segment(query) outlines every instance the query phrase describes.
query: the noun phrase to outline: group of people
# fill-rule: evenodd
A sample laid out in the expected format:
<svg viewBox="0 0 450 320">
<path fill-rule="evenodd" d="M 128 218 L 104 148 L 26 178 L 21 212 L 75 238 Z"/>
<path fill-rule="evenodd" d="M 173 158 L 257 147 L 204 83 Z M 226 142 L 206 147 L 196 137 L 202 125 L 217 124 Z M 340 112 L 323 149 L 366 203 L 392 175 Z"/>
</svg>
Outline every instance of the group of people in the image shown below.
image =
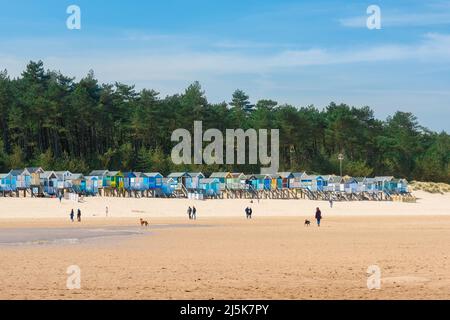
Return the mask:
<svg viewBox="0 0 450 320">
<path fill-rule="evenodd" d="M 81 211 L 79 208 L 77 211 L 77 221 L 80 222 L 81 222 Z M 70 218 L 73 223 L 74 221 L 74 209 L 72 209 L 70 213 Z"/>
<path fill-rule="evenodd" d="M 187 210 L 188 216 L 190 220 L 196 220 L 196 215 L 197 209 L 193 205 L 191 209 L 190 205 Z"/>
<path fill-rule="evenodd" d="M 245 209 L 246 217 L 247 219 L 251 219 L 252 217 L 252 212 L 253 212 L 251 207 L 246 207 Z"/>
</svg>

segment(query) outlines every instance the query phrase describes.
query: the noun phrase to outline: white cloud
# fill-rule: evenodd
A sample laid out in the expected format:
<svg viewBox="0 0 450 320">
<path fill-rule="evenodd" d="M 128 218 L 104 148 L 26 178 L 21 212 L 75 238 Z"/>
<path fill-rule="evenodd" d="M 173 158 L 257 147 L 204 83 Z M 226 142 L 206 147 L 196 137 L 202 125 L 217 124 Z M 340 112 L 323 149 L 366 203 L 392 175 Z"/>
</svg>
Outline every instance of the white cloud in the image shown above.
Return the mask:
<svg viewBox="0 0 450 320">
<path fill-rule="evenodd" d="M 0 56 L 2 63 L 2 68 L 7 68 L 11 75 L 18 76 L 29 60 L 42 59 L 48 68 L 60 70 L 64 73 L 80 77 L 86 74 L 89 69 L 93 69 L 102 81 L 159 81 L 184 80 L 201 77 L 213 77 L 221 75 L 248 74 L 259 74 L 283 72 L 302 67 L 328 65 L 360 63 L 371 63 L 383 61 L 414 61 L 440 63 L 450 61 L 450 34 L 427 34 L 421 41 L 415 44 L 406 45 L 390 44 L 367 47 L 357 47 L 346 49 L 334 49 L 282 50 L 275 52 L 258 54 L 233 50 L 197 50 L 189 49 L 171 50 L 167 52 L 146 50 L 134 51 L 124 49 L 97 51 L 87 50 L 68 53 L 51 54 L 39 53 L 29 54 L 25 57 L 21 57 L 20 53 Z"/>
</svg>

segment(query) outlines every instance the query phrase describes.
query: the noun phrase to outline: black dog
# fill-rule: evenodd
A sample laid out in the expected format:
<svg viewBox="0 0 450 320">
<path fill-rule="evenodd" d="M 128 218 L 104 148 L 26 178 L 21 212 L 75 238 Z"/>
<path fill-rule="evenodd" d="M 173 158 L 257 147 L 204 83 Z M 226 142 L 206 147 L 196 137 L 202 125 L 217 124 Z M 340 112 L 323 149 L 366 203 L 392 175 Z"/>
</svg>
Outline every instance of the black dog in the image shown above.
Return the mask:
<svg viewBox="0 0 450 320">
<path fill-rule="evenodd" d="M 309 220 L 305 219 L 304 226 L 310 226 L 311 222 Z"/>
</svg>

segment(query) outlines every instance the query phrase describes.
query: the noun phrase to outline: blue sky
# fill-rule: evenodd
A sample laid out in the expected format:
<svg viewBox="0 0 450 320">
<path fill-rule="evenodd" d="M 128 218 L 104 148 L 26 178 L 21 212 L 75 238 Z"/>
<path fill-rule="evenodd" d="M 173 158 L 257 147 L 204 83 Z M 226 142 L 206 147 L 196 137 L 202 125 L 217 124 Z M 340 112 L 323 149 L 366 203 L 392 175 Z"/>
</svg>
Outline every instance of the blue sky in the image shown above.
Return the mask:
<svg viewBox="0 0 450 320">
<path fill-rule="evenodd" d="M 101 1 L 64 1 L 60 0 L 22 1 L 0 1 L 0 69 L 6 69 L 13 76 L 18 76 L 29 60 L 43 59 L 47 67 L 80 78 L 92 68 L 101 82 L 119 81 L 142 88 L 151 88 L 161 92 L 161 96 L 181 92 L 193 81 L 199 80 L 211 102 L 230 101 L 231 94 L 237 87 L 246 91 L 254 102 L 263 97 L 298 106 L 314 105 L 320 108 L 332 101 L 358 106 L 369 105 L 375 110 L 376 116 L 383 119 L 397 110 L 414 112 L 423 125 L 435 130 L 450 130 L 450 0 L 412 1 L 344 1 L 231 0 Z M 377 4 L 381 9 L 382 30 L 370 30 L 365 26 L 367 6 Z M 66 7 L 76 3 L 81 9 L 81 30 L 67 30 L 66 25 Z"/>
</svg>

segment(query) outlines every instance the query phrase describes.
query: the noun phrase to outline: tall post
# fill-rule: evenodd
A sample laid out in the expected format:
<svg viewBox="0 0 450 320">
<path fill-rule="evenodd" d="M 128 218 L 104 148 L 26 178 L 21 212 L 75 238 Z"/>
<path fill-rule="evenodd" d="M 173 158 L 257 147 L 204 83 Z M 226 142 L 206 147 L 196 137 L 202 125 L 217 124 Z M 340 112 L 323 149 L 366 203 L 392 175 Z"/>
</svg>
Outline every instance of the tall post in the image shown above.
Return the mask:
<svg viewBox="0 0 450 320">
<path fill-rule="evenodd" d="M 338 158 L 340 162 L 340 176 L 342 177 L 343 172 L 342 171 L 342 162 L 344 158 L 344 156 L 341 152 L 338 156 Z"/>
</svg>

